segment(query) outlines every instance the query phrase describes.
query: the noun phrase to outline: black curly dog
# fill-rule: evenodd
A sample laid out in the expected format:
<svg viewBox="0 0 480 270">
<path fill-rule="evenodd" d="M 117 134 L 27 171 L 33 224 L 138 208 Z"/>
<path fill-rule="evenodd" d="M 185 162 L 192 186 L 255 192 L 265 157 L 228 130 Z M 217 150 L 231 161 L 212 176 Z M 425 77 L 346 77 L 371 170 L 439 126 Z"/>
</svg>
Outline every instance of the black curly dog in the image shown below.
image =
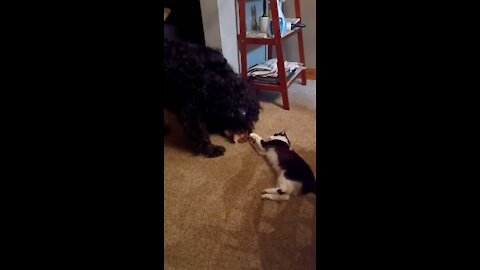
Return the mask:
<svg viewBox="0 0 480 270">
<path fill-rule="evenodd" d="M 203 155 L 207 157 L 216 157 L 224 154 L 225 148 L 221 146 L 213 145 L 210 140 L 210 133 L 217 132 L 223 135 L 226 130 L 236 134 L 253 131 L 254 122 L 258 121 L 260 106 L 251 83 L 241 78 L 235 73 L 222 54 L 217 50 L 200 45 L 188 43 L 182 41 L 164 40 L 164 108 L 175 114 L 183 127 L 188 139 L 192 144 L 194 153 Z"/>
</svg>

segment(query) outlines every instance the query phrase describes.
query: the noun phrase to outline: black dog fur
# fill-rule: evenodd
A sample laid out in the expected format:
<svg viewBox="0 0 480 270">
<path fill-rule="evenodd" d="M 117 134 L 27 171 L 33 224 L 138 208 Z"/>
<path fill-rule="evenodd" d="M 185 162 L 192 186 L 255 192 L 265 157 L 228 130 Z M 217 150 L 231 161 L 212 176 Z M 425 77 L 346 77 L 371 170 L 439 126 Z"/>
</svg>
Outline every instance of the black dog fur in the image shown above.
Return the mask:
<svg viewBox="0 0 480 270">
<path fill-rule="evenodd" d="M 187 137 L 192 144 L 194 153 L 203 155 L 207 157 L 216 157 L 224 154 L 225 148 L 221 146 L 213 145 L 210 140 L 210 133 L 217 132 L 222 134 L 226 129 L 236 133 L 245 132 L 251 132 L 259 116 L 260 106 L 251 83 L 241 78 L 233 70 L 224 57 L 219 51 L 200 45 L 185 42 L 164 39 L 164 108 L 175 114 L 183 127 Z"/>
</svg>

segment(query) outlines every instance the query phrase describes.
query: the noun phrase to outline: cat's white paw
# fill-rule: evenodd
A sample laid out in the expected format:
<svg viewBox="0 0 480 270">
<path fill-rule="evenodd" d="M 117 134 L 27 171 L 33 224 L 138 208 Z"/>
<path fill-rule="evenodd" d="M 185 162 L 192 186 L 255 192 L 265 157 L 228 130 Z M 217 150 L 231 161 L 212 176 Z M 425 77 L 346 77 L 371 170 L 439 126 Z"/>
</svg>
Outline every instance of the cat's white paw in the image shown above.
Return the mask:
<svg viewBox="0 0 480 270">
<path fill-rule="evenodd" d="M 261 140 L 262 139 L 258 134 L 254 133 L 250 133 L 249 136 L 254 139 L 257 140 Z"/>
<path fill-rule="evenodd" d="M 273 196 L 270 194 L 262 194 L 261 197 L 262 200 L 273 200 Z"/>
<path fill-rule="evenodd" d="M 262 194 L 273 194 L 277 193 L 278 188 L 267 188 L 269 189 L 264 189 L 262 192 Z"/>
</svg>

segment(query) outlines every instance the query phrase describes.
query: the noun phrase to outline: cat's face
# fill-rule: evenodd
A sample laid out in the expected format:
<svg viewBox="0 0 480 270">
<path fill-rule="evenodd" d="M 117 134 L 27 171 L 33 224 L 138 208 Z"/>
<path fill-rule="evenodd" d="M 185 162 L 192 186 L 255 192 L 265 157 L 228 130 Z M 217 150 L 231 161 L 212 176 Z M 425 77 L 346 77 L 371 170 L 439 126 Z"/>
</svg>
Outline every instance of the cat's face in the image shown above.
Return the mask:
<svg viewBox="0 0 480 270">
<path fill-rule="evenodd" d="M 277 133 L 273 134 L 275 135 L 270 136 L 270 140 L 280 140 L 285 142 L 290 148 L 290 142 L 287 136 L 285 131 Z"/>
</svg>

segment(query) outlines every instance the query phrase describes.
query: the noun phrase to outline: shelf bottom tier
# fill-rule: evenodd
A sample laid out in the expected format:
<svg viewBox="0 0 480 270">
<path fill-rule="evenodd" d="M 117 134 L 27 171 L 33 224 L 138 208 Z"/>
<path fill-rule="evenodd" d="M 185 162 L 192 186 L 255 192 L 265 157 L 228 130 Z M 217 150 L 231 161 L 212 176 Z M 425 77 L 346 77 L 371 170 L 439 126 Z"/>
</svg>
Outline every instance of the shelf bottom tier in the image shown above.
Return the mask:
<svg viewBox="0 0 480 270">
<path fill-rule="evenodd" d="M 263 90 L 278 91 L 282 91 L 282 87 L 281 87 L 279 82 L 273 83 L 269 83 L 254 81 L 255 85 L 255 88 L 258 90 Z M 298 69 L 292 74 L 294 75 L 290 75 L 289 78 L 287 76 L 287 88 L 295 81 L 302 72 L 306 72 L 305 71 L 304 69 Z"/>
</svg>

